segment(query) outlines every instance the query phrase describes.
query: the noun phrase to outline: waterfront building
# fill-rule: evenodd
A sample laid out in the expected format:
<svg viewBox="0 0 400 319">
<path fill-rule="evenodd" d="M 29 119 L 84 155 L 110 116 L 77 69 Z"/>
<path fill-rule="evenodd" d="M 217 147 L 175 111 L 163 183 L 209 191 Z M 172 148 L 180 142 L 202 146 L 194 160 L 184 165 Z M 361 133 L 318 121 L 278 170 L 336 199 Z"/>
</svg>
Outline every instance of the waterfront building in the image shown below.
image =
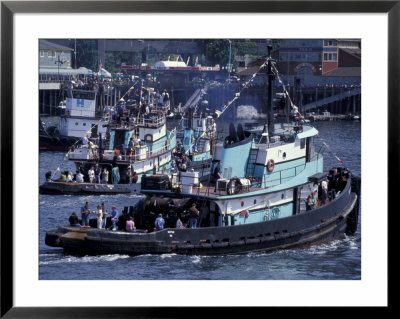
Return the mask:
<svg viewBox="0 0 400 319">
<path fill-rule="evenodd" d="M 272 55 L 278 60 L 278 67 L 283 75 L 287 83 L 294 85 L 296 80 L 305 86 L 326 85 L 359 85 L 361 82 L 361 39 L 284 39 L 280 41 L 280 46 Z"/>
</svg>

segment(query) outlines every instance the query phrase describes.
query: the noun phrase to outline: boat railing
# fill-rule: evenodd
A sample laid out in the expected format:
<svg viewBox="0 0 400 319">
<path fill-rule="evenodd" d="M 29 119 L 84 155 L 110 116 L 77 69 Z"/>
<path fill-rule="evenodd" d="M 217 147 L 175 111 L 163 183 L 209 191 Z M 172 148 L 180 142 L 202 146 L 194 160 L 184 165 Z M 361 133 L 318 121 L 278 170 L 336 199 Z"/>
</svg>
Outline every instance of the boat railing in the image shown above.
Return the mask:
<svg viewBox="0 0 400 319">
<path fill-rule="evenodd" d="M 157 113 L 162 112 L 163 114 L 167 114 L 169 110 L 169 107 L 168 106 L 164 106 L 154 105 L 151 110 L 151 113 L 154 114 L 159 114 Z"/>
<path fill-rule="evenodd" d="M 120 159 L 117 161 L 135 162 L 150 158 L 164 153 L 168 151 L 173 143 L 172 144 L 172 140 L 168 141 L 167 139 L 167 141 L 162 147 L 149 151 L 146 152 L 145 156 L 142 154 L 135 154 L 137 153 L 131 154 L 126 154 L 120 155 Z"/>
<path fill-rule="evenodd" d="M 137 119 L 136 119 L 134 123 L 140 126 L 149 127 L 158 127 L 165 124 L 166 122 L 166 118 L 163 116 L 159 117 L 159 116 L 151 116 L 147 118 L 145 117 L 140 117 Z"/>
<path fill-rule="evenodd" d="M 286 180 L 290 179 L 296 176 L 300 173 L 306 168 L 306 164 L 302 164 L 297 166 L 289 168 L 279 171 L 271 173 L 270 174 L 264 173 L 263 176 L 262 180 L 260 180 L 255 177 L 255 181 L 253 181 L 252 186 L 255 187 L 261 188 L 265 188 L 282 184 L 283 181 Z M 290 171 L 294 171 L 294 174 L 286 174 Z"/>
</svg>

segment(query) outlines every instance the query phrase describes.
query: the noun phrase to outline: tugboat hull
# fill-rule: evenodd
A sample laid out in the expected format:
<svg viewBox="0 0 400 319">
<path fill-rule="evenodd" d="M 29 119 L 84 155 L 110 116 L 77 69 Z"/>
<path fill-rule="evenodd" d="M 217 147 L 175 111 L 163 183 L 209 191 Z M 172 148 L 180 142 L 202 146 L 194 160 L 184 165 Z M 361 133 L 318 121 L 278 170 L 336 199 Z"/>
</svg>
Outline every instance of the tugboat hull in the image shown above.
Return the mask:
<svg viewBox="0 0 400 319">
<path fill-rule="evenodd" d="M 121 231 L 111 231 L 63 226 L 46 233 L 46 245 L 63 248 L 67 252 L 94 254 L 107 254 L 114 253 L 135 255 L 142 254 L 157 254 L 168 253 L 204 255 L 219 255 L 245 253 L 256 251 L 268 251 L 301 247 L 319 243 L 342 237 L 348 230 L 347 220 L 358 206 L 358 196 L 351 191 L 350 182 L 342 193 L 333 201 L 316 209 L 285 218 L 256 223 L 224 227 L 211 227 L 191 229 L 180 229 L 168 228 L 160 231 L 148 233 L 144 232 L 129 233 Z"/>
<path fill-rule="evenodd" d="M 78 183 L 56 182 L 46 182 L 38 188 L 41 194 L 62 195 L 72 195 L 87 194 L 102 195 L 129 194 L 140 194 L 140 183 L 132 184 L 107 184 L 85 183 Z"/>
</svg>

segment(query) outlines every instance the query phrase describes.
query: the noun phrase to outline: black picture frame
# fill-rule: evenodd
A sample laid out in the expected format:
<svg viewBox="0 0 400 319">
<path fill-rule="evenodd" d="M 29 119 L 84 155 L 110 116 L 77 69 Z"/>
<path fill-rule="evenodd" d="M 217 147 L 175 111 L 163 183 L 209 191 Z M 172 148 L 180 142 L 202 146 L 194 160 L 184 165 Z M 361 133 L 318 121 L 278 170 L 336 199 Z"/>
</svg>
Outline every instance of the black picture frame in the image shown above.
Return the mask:
<svg viewBox="0 0 400 319">
<path fill-rule="evenodd" d="M 400 83 L 399 78 L 400 66 L 399 62 L 400 50 L 400 1 L 288 1 L 284 0 L 272 1 L 194 1 L 94 1 L 60 1 L 1 1 L 1 179 L 1 311 L 0 316 L 6 318 L 123 318 L 127 317 L 154 318 L 161 317 L 174 318 L 191 316 L 193 310 L 185 308 L 167 307 L 145 308 L 141 307 L 133 308 L 129 307 L 119 308 L 59 307 L 55 308 L 37 307 L 32 308 L 14 307 L 13 300 L 13 232 L 13 201 L 8 199 L 13 198 L 13 114 L 13 18 L 15 13 L 91 13 L 156 12 L 164 13 L 197 12 L 229 13 L 239 12 L 254 13 L 258 12 L 273 13 L 388 13 L 388 111 L 390 115 L 387 120 L 388 126 L 388 165 L 390 173 L 388 177 L 388 209 L 396 214 L 395 193 L 395 181 L 399 176 L 398 172 L 399 156 L 399 101 Z M 214 316 L 225 316 L 228 310 L 222 307 L 210 310 Z M 296 309 L 298 316 L 307 309 Z M 246 312 L 245 308 L 238 313 Z M 390 296 L 388 303 L 390 309 Z"/>
</svg>

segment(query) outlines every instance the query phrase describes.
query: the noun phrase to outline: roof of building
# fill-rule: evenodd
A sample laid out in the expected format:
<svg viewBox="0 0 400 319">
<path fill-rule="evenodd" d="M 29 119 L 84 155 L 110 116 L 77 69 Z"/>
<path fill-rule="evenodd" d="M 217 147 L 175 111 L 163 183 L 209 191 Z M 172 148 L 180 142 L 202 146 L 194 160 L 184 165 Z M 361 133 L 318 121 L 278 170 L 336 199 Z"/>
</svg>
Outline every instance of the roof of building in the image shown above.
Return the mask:
<svg viewBox="0 0 400 319">
<path fill-rule="evenodd" d="M 159 68 L 174 67 L 185 67 L 187 66 L 185 62 L 181 61 L 159 61 L 155 63 L 155 68 Z"/>
<path fill-rule="evenodd" d="M 73 51 L 73 49 L 66 46 L 51 42 L 47 40 L 40 39 L 39 42 L 39 49 L 47 49 L 58 50 L 69 51 Z"/>
<path fill-rule="evenodd" d="M 63 68 L 45 67 L 40 67 L 39 72 L 39 74 L 51 74 L 70 75 L 78 75 L 76 74 L 86 75 L 93 74 L 92 70 L 88 69 L 84 67 L 81 67 L 77 69 L 69 68 Z"/>
<path fill-rule="evenodd" d="M 326 73 L 322 76 L 334 76 L 339 77 L 337 76 L 348 77 L 360 77 L 361 75 L 361 67 L 340 67 L 336 69 Z"/>
<path fill-rule="evenodd" d="M 361 59 L 361 49 L 357 48 L 359 49 L 347 48 L 340 48 L 340 50 L 359 59 Z"/>
</svg>

